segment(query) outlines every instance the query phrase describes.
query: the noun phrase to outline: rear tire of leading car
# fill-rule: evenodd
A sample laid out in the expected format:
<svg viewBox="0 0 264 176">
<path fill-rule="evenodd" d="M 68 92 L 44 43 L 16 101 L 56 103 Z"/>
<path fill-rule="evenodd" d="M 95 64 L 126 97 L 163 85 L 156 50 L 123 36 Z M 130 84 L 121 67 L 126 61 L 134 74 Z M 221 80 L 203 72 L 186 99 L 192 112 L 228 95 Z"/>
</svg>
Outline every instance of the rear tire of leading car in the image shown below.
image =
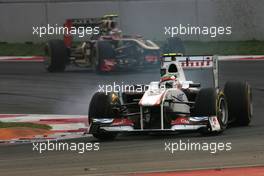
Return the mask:
<svg viewBox="0 0 264 176">
<path fill-rule="evenodd" d="M 89 112 L 88 119 L 90 124 L 93 125 L 92 119 L 115 118 L 115 113 L 112 108 L 112 103 L 119 103 L 119 99 L 114 101 L 116 101 L 117 102 L 113 102 L 112 95 L 114 93 L 110 93 L 106 94 L 103 92 L 98 92 L 94 94 L 91 100 L 89 107 Z M 114 140 L 117 135 L 117 133 L 113 132 L 108 132 L 97 130 L 92 132 L 92 135 L 96 138 L 100 140 Z"/>
<path fill-rule="evenodd" d="M 225 85 L 224 90 L 228 103 L 229 113 L 229 117 L 233 117 L 231 118 L 234 119 L 234 125 L 243 126 L 248 126 L 251 120 L 253 114 L 252 97 L 252 93 L 250 85 L 246 82 L 227 82 Z"/>
<path fill-rule="evenodd" d="M 50 72 L 62 72 L 65 70 L 67 62 L 69 61 L 69 53 L 67 48 L 62 40 L 50 40 L 46 45 L 45 47 L 46 59 L 44 63 L 45 63 L 46 69 Z"/>
<path fill-rule="evenodd" d="M 112 47 L 111 43 L 108 41 L 104 41 L 104 40 L 102 41 L 98 41 L 97 46 L 98 50 L 97 48 L 98 53 L 96 62 L 95 63 L 95 67 L 96 73 L 101 74 L 108 72 L 109 72 L 107 69 L 107 71 L 103 69 L 104 61 L 106 59 L 114 59 L 115 57 L 115 51 Z M 112 71 L 111 69 L 110 71 Z"/>
<path fill-rule="evenodd" d="M 194 112 L 194 116 L 208 116 L 208 117 L 212 116 L 216 116 L 220 125 L 221 129 L 222 130 L 213 133 L 209 126 L 205 129 L 201 129 L 200 133 L 204 135 L 213 134 L 218 134 L 224 131 L 226 128 L 228 124 L 228 108 L 224 93 L 221 91 L 217 94 L 216 90 L 213 88 L 204 88 L 199 91 L 199 92 L 196 98 Z"/>
</svg>

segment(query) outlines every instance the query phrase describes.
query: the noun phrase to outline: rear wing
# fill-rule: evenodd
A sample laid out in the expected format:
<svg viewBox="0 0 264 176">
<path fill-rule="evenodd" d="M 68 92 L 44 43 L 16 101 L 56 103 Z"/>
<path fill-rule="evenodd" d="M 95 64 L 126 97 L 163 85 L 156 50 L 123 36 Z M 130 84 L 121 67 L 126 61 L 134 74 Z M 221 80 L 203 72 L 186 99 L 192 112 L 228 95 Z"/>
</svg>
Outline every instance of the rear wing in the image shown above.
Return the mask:
<svg viewBox="0 0 264 176">
<path fill-rule="evenodd" d="M 212 69 L 212 71 L 214 82 L 214 86 L 215 88 L 219 88 L 218 71 L 218 56 L 214 55 L 216 56 L 195 56 L 181 57 L 177 57 L 177 59 L 179 62 L 181 66 L 184 70 L 189 69 L 198 69 L 201 71 L 205 69 Z"/>
<path fill-rule="evenodd" d="M 219 88 L 218 71 L 218 57 L 217 55 L 211 56 L 182 56 L 182 54 L 178 53 L 170 53 L 168 54 L 164 54 L 162 58 L 162 64 L 165 62 L 177 62 L 180 67 L 184 70 L 185 74 L 187 80 L 188 80 L 188 78 L 191 82 L 194 77 L 197 78 L 201 75 L 205 75 L 206 76 L 202 76 L 197 80 L 205 81 L 210 78 L 211 78 L 215 88 Z M 189 79 L 187 74 L 189 72 L 193 72 Z M 206 73 L 205 74 L 198 74 L 202 72 Z M 208 74 L 212 74 L 213 75 L 208 75 Z"/>
</svg>

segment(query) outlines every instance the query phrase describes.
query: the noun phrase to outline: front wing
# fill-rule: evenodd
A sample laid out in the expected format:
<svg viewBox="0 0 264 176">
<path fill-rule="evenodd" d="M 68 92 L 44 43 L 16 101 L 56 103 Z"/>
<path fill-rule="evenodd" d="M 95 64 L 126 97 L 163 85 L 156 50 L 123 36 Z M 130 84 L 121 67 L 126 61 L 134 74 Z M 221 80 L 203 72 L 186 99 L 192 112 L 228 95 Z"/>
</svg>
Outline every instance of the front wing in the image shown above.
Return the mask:
<svg viewBox="0 0 264 176">
<path fill-rule="evenodd" d="M 89 133 L 95 133 L 99 131 L 110 132 L 156 132 L 154 131 L 160 132 L 165 131 L 163 132 L 184 131 L 197 131 L 201 130 L 216 131 L 221 131 L 221 126 L 216 116 L 210 116 L 208 117 L 182 117 L 178 118 L 175 120 L 171 121 L 171 126 L 168 128 L 158 129 L 154 129 L 144 128 L 142 124 L 140 128 L 135 128 L 134 126 L 134 122 L 126 118 L 122 119 L 114 119 L 110 118 L 98 119 L 92 119 L 92 122 L 90 128 Z"/>
</svg>

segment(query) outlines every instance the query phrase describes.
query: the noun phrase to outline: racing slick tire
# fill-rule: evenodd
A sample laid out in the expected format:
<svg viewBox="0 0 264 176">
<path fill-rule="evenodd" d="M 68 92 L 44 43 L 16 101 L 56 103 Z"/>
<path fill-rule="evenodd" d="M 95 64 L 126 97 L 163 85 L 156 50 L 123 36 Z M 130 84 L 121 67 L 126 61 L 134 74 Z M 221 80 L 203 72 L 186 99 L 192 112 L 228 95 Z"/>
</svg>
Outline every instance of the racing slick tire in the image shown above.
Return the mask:
<svg viewBox="0 0 264 176">
<path fill-rule="evenodd" d="M 97 58 L 95 62 L 95 71 L 100 74 L 105 73 L 113 70 L 111 69 L 115 69 L 110 67 L 109 68 L 104 66 L 104 61 L 105 59 L 109 59 L 114 60 L 115 56 L 115 51 L 112 46 L 110 42 L 108 41 L 99 41 L 97 44 L 97 48 L 98 53 Z"/>
<path fill-rule="evenodd" d="M 47 70 L 50 72 L 63 72 L 65 69 L 66 65 L 69 60 L 69 53 L 67 48 L 62 40 L 57 40 L 51 40 L 46 44 L 45 48 L 45 52 L 47 56 L 45 62 L 44 61 Z"/>
<path fill-rule="evenodd" d="M 225 84 L 224 91 L 227 99 L 229 112 L 229 117 L 231 117 L 234 123 L 233 122 L 234 125 L 243 126 L 248 126 L 252 118 L 253 113 L 252 96 L 252 91 L 250 85 L 246 82 L 228 82 Z"/>
<path fill-rule="evenodd" d="M 91 125 L 92 130 L 97 124 L 93 124 L 92 119 L 99 119 L 110 118 L 114 118 L 116 114 L 113 109 L 113 104 L 120 104 L 120 103 L 119 99 L 117 99 L 115 94 L 113 93 L 110 93 L 106 94 L 103 92 L 99 92 L 95 93 L 91 100 L 89 107 L 89 115 L 88 113 L 89 122 Z M 107 132 L 99 130 L 100 123 L 99 126 L 96 127 L 99 129 L 93 130 L 91 131 L 92 135 L 96 138 L 100 140 L 114 140 L 117 135 L 117 133 L 113 132 Z M 115 97 L 115 101 L 114 98 L 112 97 Z"/>
<path fill-rule="evenodd" d="M 223 91 L 219 91 L 218 95 L 215 88 L 202 88 L 197 95 L 195 102 L 194 113 L 195 116 L 216 116 L 220 125 L 221 129 L 222 130 L 213 132 L 211 128 L 212 127 L 209 127 L 200 131 L 202 135 L 214 134 L 218 134 L 224 131 L 226 128 L 228 124 L 228 107 L 226 99 Z"/>
</svg>

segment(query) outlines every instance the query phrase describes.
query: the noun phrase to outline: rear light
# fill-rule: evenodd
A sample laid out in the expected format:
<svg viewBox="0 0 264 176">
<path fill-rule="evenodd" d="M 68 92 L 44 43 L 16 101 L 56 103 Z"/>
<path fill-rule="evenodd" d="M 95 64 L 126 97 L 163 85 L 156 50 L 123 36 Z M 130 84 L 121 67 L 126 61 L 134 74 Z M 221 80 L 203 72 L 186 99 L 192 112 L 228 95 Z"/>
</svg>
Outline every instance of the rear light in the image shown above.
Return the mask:
<svg viewBox="0 0 264 176">
<path fill-rule="evenodd" d="M 104 59 L 103 61 L 105 65 L 114 66 L 116 63 L 115 59 Z"/>
<path fill-rule="evenodd" d="M 148 62 L 156 62 L 158 60 L 158 56 L 152 55 L 147 55 L 146 57 L 145 55 L 145 60 Z"/>
<path fill-rule="evenodd" d="M 134 122 L 132 120 L 125 118 L 121 119 L 114 119 L 111 125 L 114 126 L 133 126 L 134 124 Z"/>
</svg>

